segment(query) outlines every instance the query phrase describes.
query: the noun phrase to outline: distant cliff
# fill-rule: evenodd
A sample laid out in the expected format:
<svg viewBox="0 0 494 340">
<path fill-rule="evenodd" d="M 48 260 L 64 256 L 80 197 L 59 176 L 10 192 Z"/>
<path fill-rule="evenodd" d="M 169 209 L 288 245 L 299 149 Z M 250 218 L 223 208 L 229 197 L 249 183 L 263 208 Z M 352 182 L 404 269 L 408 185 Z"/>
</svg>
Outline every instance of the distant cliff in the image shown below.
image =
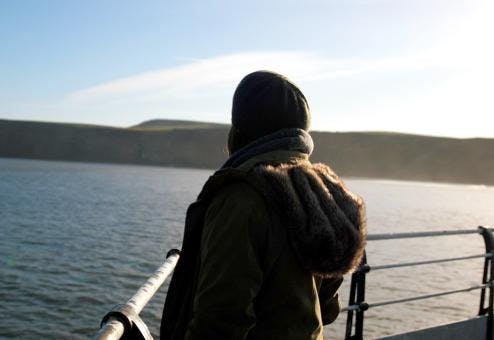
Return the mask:
<svg viewBox="0 0 494 340">
<path fill-rule="evenodd" d="M 0 120 L 0 157 L 6 157 L 96 162 L 127 163 L 185 167 L 218 168 L 226 158 L 226 141 L 228 130 L 226 125 L 200 122 L 157 120 L 146 122 L 130 128 L 119 128 L 85 125 Z M 316 146 L 312 159 L 327 163 L 343 176 L 466 183 L 494 185 L 494 139 L 454 139 L 392 133 L 365 132 L 353 133 L 311 132 Z"/>
</svg>

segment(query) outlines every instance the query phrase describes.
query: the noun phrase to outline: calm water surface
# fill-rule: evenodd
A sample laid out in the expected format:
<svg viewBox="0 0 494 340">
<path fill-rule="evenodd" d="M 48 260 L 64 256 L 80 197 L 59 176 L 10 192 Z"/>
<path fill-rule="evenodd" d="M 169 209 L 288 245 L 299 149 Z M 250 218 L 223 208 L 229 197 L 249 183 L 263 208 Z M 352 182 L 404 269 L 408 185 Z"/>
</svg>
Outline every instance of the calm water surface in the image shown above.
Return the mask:
<svg viewBox="0 0 494 340">
<path fill-rule="evenodd" d="M 101 317 L 115 304 L 125 302 L 146 279 L 163 261 L 167 250 L 180 244 L 186 207 L 195 197 L 211 172 L 203 170 L 0 159 L 0 338 L 60 338 L 83 339 L 90 337 L 97 330 Z M 347 183 L 350 188 L 364 197 L 367 203 L 369 233 L 445 229 L 474 228 L 478 225 L 494 224 L 494 187 L 348 179 Z M 465 287 L 480 283 L 482 259 L 422 267 L 396 269 L 368 274 L 367 301 L 372 302 Z M 479 291 L 400 305 L 376 308 L 367 312 L 365 334 L 370 338 L 473 316 L 478 309 Z M 483 253 L 484 249 L 480 236 L 472 236 L 431 239 L 371 242 L 367 248 L 370 265 Z M 141 315 L 153 334 L 157 335 L 166 288 L 166 284 Z M 335 324 L 325 329 L 327 339 L 343 338 L 345 315 L 341 315 Z M 347 301 L 346 281 L 342 294 L 342 301 Z"/>
</svg>

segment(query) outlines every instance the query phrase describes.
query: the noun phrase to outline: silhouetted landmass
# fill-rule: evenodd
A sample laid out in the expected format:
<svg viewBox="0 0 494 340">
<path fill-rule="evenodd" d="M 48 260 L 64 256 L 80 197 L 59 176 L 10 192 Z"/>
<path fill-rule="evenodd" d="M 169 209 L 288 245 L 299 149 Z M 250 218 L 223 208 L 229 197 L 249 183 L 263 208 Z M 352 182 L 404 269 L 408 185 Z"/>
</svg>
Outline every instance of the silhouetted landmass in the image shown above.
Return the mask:
<svg viewBox="0 0 494 340">
<path fill-rule="evenodd" d="M 208 168 L 214 169 L 220 166 L 227 157 L 226 148 L 228 126 L 220 124 L 184 121 L 156 120 L 146 122 L 130 128 L 117 128 L 87 125 L 0 120 L 0 157 L 8 157 L 37 159 L 140 164 L 185 167 Z M 465 183 L 494 185 L 494 139 L 464 139 L 444 138 L 394 133 L 366 132 L 335 133 L 331 132 L 312 132 L 316 147 L 311 160 L 325 162 L 331 166 L 342 176 Z"/>
</svg>

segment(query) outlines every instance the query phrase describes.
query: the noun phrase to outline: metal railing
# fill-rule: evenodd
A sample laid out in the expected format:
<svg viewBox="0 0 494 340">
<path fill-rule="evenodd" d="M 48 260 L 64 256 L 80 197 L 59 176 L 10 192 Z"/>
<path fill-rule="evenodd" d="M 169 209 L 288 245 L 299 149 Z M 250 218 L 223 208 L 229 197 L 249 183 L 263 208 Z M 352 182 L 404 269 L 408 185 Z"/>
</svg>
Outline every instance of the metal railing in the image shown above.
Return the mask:
<svg viewBox="0 0 494 340">
<path fill-rule="evenodd" d="M 371 266 L 367 263 L 367 259 L 365 254 L 358 269 L 353 273 L 350 286 L 350 290 L 349 305 L 341 310 L 347 312 L 347 321 L 346 326 L 345 339 L 352 340 L 359 340 L 363 339 L 364 326 L 364 314 L 367 309 L 377 307 L 426 299 L 465 292 L 481 289 L 479 315 L 488 315 L 488 320 L 486 334 L 488 339 L 492 339 L 493 333 L 493 321 L 494 287 L 493 283 L 494 275 L 494 268 L 493 264 L 494 252 L 494 239 L 491 228 L 483 227 L 476 229 L 435 231 L 427 232 L 381 234 L 368 235 L 368 241 L 378 241 L 411 238 L 435 237 L 456 235 L 475 234 L 480 234 L 483 238 L 485 245 L 486 252 L 482 254 L 458 257 L 411 262 L 389 264 L 376 266 Z M 391 300 L 369 303 L 365 301 L 365 286 L 366 274 L 372 271 L 404 267 L 426 265 L 440 263 L 466 260 L 476 258 L 484 258 L 484 266 L 482 280 L 482 284 L 464 288 L 423 295 Z M 489 294 L 488 306 L 485 308 L 486 292 L 488 288 Z"/>
<path fill-rule="evenodd" d="M 103 340 L 111 340 L 124 338 L 135 339 L 153 339 L 145 323 L 140 319 L 139 314 L 161 286 L 169 275 L 173 272 L 180 255 L 180 251 L 172 248 L 168 253 L 165 261 L 146 282 L 145 284 L 141 286 L 134 296 L 122 305 L 118 305 L 103 317 L 99 332 L 95 335 L 94 339 Z"/>
<path fill-rule="evenodd" d="M 485 254 L 480 254 L 458 257 L 370 266 L 364 253 L 361 265 L 352 275 L 350 289 L 349 305 L 341 310 L 347 312 L 345 339 L 352 340 L 362 340 L 364 328 L 364 312 L 371 308 L 426 299 L 481 289 L 479 315 L 487 315 L 489 319 L 487 326 L 487 338 L 492 340 L 493 330 L 494 280 L 494 238 L 491 229 L 482 226 L 477 229 L 407 233 L 378 234 L 368 235 L 368 241 L 380 241 L 409 238 L 433 237 L 470 234 L 479 234 L 483 237 L 486 250 Z M 484 267 L 482 279 L 482 284 L 464 288 L 392 300 L 369 303 L 365 301 L 365 284 L 366 276 L 370 271 L 386 270 L 395 268 L 425 265 L 448 262 L 467 260 L 477 258 L 484 258 Z M 94 338 L 100 340 L 109 340 L 125 338 L 140 339 L 153 339 L 144 322 L 140 319 L 139 314 L 167 278 L 173 271 L 178 261 L 180 252 L 174 248 L 167 255 L 166 260 L 137 292 L 132 298 L 122 305 L 118 305 L 105 315 L 101 323 L 101 328 Z M 485 306 L 487 288 L 489 290 L 488 307 Z"/>
</svg>

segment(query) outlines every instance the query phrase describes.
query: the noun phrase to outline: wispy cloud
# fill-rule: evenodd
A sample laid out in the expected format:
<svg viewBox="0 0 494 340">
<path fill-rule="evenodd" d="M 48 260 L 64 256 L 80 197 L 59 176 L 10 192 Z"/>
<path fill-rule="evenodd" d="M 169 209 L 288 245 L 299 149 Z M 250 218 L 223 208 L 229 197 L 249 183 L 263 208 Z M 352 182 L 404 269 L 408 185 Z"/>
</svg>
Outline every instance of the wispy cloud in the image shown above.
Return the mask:
<svg viewBox="0 0 494 340">
<path fill-rule="evenodd" d="M 300 85 L 309 99 L 314 116 L 313 129 L 354 130 L 386 130 L 461 136 L 492 136 L 492 119 L 493 105 L 490 92 L 494 71 L 493 63 L 494 49 L 488 42 L 494 25 L 490 17 L 494 6 L 491 0 L 485 0 L 485 6 L 481 7 L 442 35 L 440 40 L 428 49 L 406 54 L 372 59 L 356 58 L 335 59 L 321 53 L 306 51 L 263 51 L 228 54 L 205 59 L 180 59 L 177 66 L 112 80 L 68 94 L 64 99 L 46 110 L 82 117 L 89 122 L 131 124 L 156 117 L 191 119 L 227 122 L 233 89 L 244 75 L 255 70 L 270 69 L 286 75 Z"/>
<path fill-rule="evenodd" d="M 426 54 L 414 56 L 373 60 L 349 59 L 334 59 L 312 52 L 301 52 L 280 51 L 276 52 L 249 52 L 224 55 L 207 59 L 194 60 L 175 67 L 162 69 L 113 80 L 91 87 L 74 92 L 67 96 L 66 101 L 74 103 L 109 101 L 133 97 L 137 100 L 155 99 L 173 96 L 200 96 L 213 88 L 232 87 L 246 74 L 255 70 L 264 69 L 273 70 L 284 74 L 298 82 L 307 82 L 342 77 L 347 77 L 369 72 L 379 72 L 397 70 L 407 70 L 418 69 L 430 66 L 433 62 Z"/>
</svg>

